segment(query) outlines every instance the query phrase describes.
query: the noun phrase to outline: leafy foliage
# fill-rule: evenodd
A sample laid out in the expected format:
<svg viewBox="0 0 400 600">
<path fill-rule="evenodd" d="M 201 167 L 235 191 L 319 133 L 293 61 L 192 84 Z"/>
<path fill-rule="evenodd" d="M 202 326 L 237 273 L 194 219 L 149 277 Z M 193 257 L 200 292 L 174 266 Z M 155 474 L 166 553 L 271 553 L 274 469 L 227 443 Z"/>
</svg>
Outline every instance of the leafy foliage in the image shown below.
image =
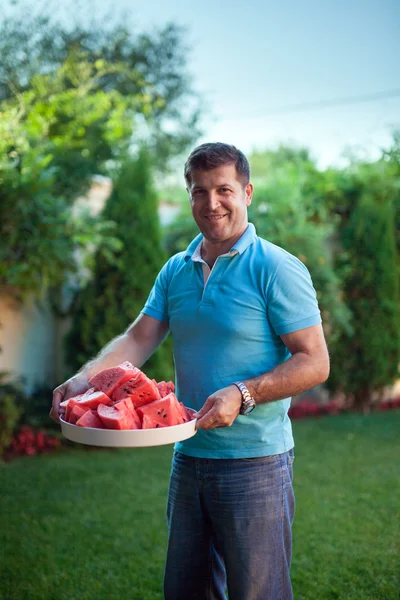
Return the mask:
<svg viewBox="0 0 400 600">
<path fill-rule="evenodd" d="M 1 380 L 5 380 L 6 373 L 0 373 L 0 457 L 1 459 L 6 448 L 10 445 L 13 435 L 15 429 L 20 420 L 23 410 L 23 406 L 26 398 L 20 387 Z"/>
<path fill-rule="evenodd" d="M 92 239 L 100 237 L 109 249 L 115 245 L 111 235 L 113 226 L 111 222 L 98 222 L 87 214 L 76 215 L 73 211 L 73 199 L 88 188 L 95 168 L 121 153 L 117 141 L 123 149 L 123 139 L 126 143 L 132 132 L 132 122 L 127 118 L 133 108 L 117 93 L 109 94 L 91 89 L 92 82 L 108 69 L 105 65 L 92 65 L 80 59 L 71 57 L 53 76 L 38 75 L 33 78 L 31 89 L 2 104 L 0 112 L 0 200 L 3 216 L 0 226 L 0 285 L 13 289 L 22 297 L 30 293 L 41 294 L 50 286 L 60 285 L 68 272 L 77 271 L 76 250 L 85 247 Z M 100 156 L 97 148 L 102 147 Z"/>
<path fill-rule="evenodd" d="M 95 265 L 92 279 L 77 297 L 73 318 L 73 325 L 67 340 L 67 357 L 68 363 L 74 372 L 88 360 L 92 358 L 112 339 L 123 332 L 135 320 L 143 306 L 159 270 L 165 261 L 161 246 L 161 237 L 157 210 L 158 206 L 157 197 L 152 184 L 151 161 L 147 152 L 142 150 L 137 160 L 131 159 L 124 164 L 117 178 L 111 195 L 104 209 L 104 218 L 111 220 L 117 224 L 117 237 L 123 247 L 111 260 L 99 251 L 95 257 Z M 170 379 L 173 371 L 168 352 L 163 347 L 157 351 L 146 365 L 146 373 L 158 379 Z"/>
<path fill-rule="evenodd" d="M 107 174 L 116 167 L 148 131 L 156 147 L 159 162 L 165 169 L 169 158 L 182 150 L 197 134 L 197 111 L 190 99 L 194 100 L 186 67 L 186 49 L 183 43 L 183 29 L 170 25 L 151 34 L 133 34 L 121 15 L 108 22 L 100 13 L 93 19 L 80 20 L 78 6 L 75 25 L 69 27 L 51 10 L 41 16 L 28 15 L 25 6 L 16 2 L 15 12 L 0 22 L 0 201 L 4 217 L 0 224 L 0 287 L 6 287 L 21 299 L 30 294 L 43 295 L 49 287 L 57 291 L 69 273 L 80 277 L 82 255 L 90 262 L 92 255 L 84 249 L 99 246 L 110 256 L 118 247 L 111 221 L 97 220 L 84 213 L 77 215 L 73 205 L 76 198 L 88 191 L 94 174 Z"/>
<path fill-rule="evenodd" d="M 352 336 L 344 332 L 333 344 L 332 351 L 340 360 L 330 379 L 329 386 L 343 390 L 353 401 L 356 408 L 367 407 L 372 401 L 373 395 L 395 382 L 399 374 L 400 354 L 400 285 L 398 252 L 396 248 L 395 203 L 398 181 L 389 176 L 388 165 L 382 160 L 374 164 L 355 164 L 348 178 L 353 182 L 351 200 L 344 198 L 341 204 L 347 207 L 338 230 L 344 253 L 336 256 L 337 269 L 342 275 L 345 303 L 352 312 L 354 330 Z"/>
<path fill-rule="evenodd" d="M 22 92 L 31 88 L 31 83 L 36 73 L 54 75 L 72 54 L 84 55 L 89 64 L 105 63 L 118 68 L 109 70 L 96 80 L 96 91 L 103 91 L 106 95 L 116 93 L 126 99 L 135 99 L 135 113 L 143 116 L 144 122 L 151 132 L 146 142 L 151 146 L 159 168 L 166 167 L 168 159 L 185 150 L 198 136 L 199 102 L 192 89 L 192 82 L 185 66 L 189 50 L 184 42 L 184 29 L 172 23 L 151 32 L 138 32 L 129 15 L 116 11 L 114 7 L 105 15 L 96 4 L 94 12 L 84 14 L 80 5 L 71 1 L 68 27 L 62 16 L 62 6 L 57 10 L 42 7 L 40 16 L 34 11 L 27 15 L 26 5 L 17 6 L 0 24 L 0 100 L 11 97 L 13 89 Z"/>
</svg>

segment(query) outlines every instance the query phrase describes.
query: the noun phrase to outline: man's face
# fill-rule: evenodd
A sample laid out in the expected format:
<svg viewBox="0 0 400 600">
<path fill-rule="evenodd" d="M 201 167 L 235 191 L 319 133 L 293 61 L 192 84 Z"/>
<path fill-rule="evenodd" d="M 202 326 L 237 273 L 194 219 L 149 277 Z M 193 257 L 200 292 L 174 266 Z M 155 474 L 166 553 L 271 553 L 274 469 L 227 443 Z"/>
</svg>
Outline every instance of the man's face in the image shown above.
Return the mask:
<svg viewBox="0 0 400 600">
<path fill-rule="evenodd" d="M 244 231 L 248 224 L 247 215 L 247 208 L 251 203 L 253 187 L 250 183 L 245 186 L 238 178 L 234 164 L 228 164 L 209 171 L 194 170 L 191 175 L 191 181 L 187 189 L 189 196 L 194 219 L 205 239 L 212 243 L 226 242 L 230 240 L 234 243 Z"/>
</svg>

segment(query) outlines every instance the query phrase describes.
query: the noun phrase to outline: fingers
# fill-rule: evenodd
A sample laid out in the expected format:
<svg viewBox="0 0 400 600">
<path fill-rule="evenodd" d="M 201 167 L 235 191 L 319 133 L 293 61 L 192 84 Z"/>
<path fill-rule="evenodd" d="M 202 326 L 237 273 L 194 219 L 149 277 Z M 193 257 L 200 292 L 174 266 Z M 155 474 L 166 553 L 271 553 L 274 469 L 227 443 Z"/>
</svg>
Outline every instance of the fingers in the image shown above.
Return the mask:
<svg viewBox="0 0 400 600">
<path fill-rule="evenodd" d="M 216 399 L 212 400 L 209 398 L 198 414 L 196 426 L 197 429 L 205 429 L 207 430 L 219 427 L 227 427 L 232 424 L 232 420 L 225 413 L 220 403 Z"/>
<path fill-rule="evenodd" d="M 52 406 L 49 415 L 49 417 L 57 423 L 60 423 L 59 415 L 60 413 L 60 403 L 62 402 L 65 392 L 64 386 L 59 386 L 53 391 L 53 395 Z"/>
</svg>

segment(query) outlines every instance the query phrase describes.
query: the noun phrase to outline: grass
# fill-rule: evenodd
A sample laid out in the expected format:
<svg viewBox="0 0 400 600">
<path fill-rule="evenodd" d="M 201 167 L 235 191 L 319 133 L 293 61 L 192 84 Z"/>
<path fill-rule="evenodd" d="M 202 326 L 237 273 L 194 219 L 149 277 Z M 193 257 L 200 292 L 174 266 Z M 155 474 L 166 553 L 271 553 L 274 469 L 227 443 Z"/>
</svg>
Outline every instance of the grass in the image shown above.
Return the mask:
<svg viewBox="0 0 400 600">
<path fill-rule="evenodd" d="M 162 579 L 166 542 L 165 507 L 172 448 L 168 447 L 128 450 L 73 450 L 53 455 L 17 459 L 0 467 L 0 599 L 8 600 L 162 600 Z M 366 416 L 342 415 L 293 422 L 296 444 L 295 475 L 296 506 L 292 577 L 295 600 L 397 600 L 399 587 L 399 446 L 400 410 Z"/>
</svg>

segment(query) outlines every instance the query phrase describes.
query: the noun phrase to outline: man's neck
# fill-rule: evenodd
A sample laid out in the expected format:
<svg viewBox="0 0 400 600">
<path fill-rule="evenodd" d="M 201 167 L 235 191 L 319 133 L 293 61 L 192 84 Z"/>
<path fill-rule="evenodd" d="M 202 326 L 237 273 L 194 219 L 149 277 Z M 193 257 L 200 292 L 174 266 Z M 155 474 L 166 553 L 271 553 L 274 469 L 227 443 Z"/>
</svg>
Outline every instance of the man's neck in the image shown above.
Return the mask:
<svg viewBox="0 0 400 600">
<path fill-rule="evenodd" d="M 204 261 L 212 268 L 218 257 L 229 252 L 243 234 L 245 230 L 239 235 L 234 239 L 221 242 L 213 243 L 203 237 L 201 248 L 201 256 Z"/>
</svg>

